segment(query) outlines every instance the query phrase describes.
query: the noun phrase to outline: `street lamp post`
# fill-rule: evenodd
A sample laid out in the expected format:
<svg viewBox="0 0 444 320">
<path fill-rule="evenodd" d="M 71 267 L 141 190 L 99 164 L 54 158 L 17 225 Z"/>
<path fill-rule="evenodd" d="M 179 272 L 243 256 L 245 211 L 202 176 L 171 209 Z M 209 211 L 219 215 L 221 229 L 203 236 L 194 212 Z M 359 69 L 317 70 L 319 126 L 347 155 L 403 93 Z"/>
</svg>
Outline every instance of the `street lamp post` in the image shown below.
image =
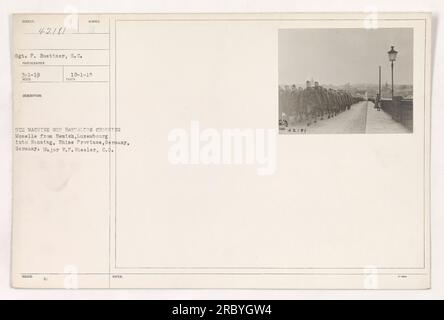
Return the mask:
<svg viewBox="0 0 444 320">
<path fill-rule="evenodd" d="M 392 99 L 393 101 L 394 93 L 394 62 L 396 59 L 398 51 L 394 50 L 394 46 L 391 46 L 391 50 L 389 51 L 388 52 L 389 59 L 391 63 L 391 72 L 392 88 L 391 93 Z"/>
</svg>

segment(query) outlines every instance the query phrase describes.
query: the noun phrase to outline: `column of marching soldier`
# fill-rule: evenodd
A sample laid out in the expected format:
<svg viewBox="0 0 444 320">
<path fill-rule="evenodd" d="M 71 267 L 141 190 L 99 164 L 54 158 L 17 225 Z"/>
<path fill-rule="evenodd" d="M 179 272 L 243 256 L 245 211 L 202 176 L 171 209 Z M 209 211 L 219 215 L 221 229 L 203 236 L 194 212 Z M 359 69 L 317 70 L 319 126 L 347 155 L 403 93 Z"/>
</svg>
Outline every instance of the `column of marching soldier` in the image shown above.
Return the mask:
<svg viewBox="0 0 444 320">
<path fill-rule="evenodd" d="M 310 81 L 307 81 L 305 90 L 300 87 L 296 89 L 296 85 L 279 87 L 279 108 L 280 112 L 279 123 L 280 128 L 284 129 L 290 125 L 294 125 L 298 123 L 306 123 L 308 127 L 311 123 L 316 123 L 318 119 L 322 120 L 325 118 L 329 119 L 348 109 L 355 103 L 363 100 L 354 96 L 343 90 L 327 89 L 319 85 L 316 81 L 313 88 Z"/>
</svg>

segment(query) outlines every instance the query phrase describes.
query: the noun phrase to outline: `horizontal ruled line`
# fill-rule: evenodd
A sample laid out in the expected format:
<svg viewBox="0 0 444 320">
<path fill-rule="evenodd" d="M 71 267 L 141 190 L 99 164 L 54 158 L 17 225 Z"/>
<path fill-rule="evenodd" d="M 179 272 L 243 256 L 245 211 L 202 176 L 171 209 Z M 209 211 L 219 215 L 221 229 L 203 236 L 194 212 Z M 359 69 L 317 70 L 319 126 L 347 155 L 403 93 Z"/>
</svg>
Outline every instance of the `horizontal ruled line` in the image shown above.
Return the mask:
<svg viewBox="0 0 444 320">
<path fill-rule="evenodd" d="M 74 81 L 67 80 L 63 81 L 23 81 L 20 83 L 108 83 L 108 81 Z"/>
<path fill-rule="evenodd" d="M 83 48 L 79 49 L 73 48 L 21 48 L 16 50 L 21 51 L 29 51 L 34 50 L 38 51 L 47 50 L 51 50 L 68 51 L 68 50 L 72 51 L 76 51 L 76 50 L 80 51 L 84 51 L 88 50 L 88 51 L 92 50 L 92 51 L 96 50 L 101 51 L 109 51 L 109 49 L 107 48 Z"/>
<path fill-rule="evenodd" d="M 68 35 L 96 35 L 94 34 L 101 35 L 106 35 L 110 33 L 92 32 L 83 32 L 71 33 L 57 34 L 48 33 L 50 34 L 42 33 L 35 32 L 33 33 L 25 33 L 23 34 L 30 35 L 43 35 L 41 36 L 48 35 L 61 35 L 59 36 Z"/>
<path fill-rule="evenodd" d="M 34 65 L 30 64 L 28 65 L 18 65 L 21 67 L 109 67 L 109 65 L 86 65 L 82 64 L 76 65 L 40 65 L 36 64 Z"/>
</svg>

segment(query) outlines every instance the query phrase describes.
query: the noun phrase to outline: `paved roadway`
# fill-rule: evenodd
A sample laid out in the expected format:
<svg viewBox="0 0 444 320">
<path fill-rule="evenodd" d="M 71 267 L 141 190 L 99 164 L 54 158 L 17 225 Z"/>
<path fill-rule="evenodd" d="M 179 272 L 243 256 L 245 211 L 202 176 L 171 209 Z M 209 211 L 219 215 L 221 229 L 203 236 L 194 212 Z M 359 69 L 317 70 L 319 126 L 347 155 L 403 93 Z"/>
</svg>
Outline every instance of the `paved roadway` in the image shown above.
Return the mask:
<svg viewBox="0 0 444 320">
<path fill-rule="evenodd" d="M 411 131 L 398 122 L 394 121 L 390 115 L 383 111 L 378 111 L 374 108 L 374 104 L 372 102 L 368 102 L 367 118 L 366 125 L 366 133 L 410 133 Z"/>
</svg>

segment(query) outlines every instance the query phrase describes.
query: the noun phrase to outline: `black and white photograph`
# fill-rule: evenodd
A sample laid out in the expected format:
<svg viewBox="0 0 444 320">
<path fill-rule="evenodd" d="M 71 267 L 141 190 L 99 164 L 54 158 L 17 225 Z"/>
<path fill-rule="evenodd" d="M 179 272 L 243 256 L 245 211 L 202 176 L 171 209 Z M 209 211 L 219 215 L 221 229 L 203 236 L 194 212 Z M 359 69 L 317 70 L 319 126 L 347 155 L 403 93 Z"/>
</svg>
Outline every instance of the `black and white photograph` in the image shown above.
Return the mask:
<svg viewBox="0 0 444 320">
<path fill-rule="evenodd" d="M 413 133 L 413 28 L 384 28 L 378 29 L 338 28 L 336 29 L 280 29 L 278 37 L 279 91 L 279 134 L 339 134 L 378 133 L 387 134 Z"/>
</svg>

